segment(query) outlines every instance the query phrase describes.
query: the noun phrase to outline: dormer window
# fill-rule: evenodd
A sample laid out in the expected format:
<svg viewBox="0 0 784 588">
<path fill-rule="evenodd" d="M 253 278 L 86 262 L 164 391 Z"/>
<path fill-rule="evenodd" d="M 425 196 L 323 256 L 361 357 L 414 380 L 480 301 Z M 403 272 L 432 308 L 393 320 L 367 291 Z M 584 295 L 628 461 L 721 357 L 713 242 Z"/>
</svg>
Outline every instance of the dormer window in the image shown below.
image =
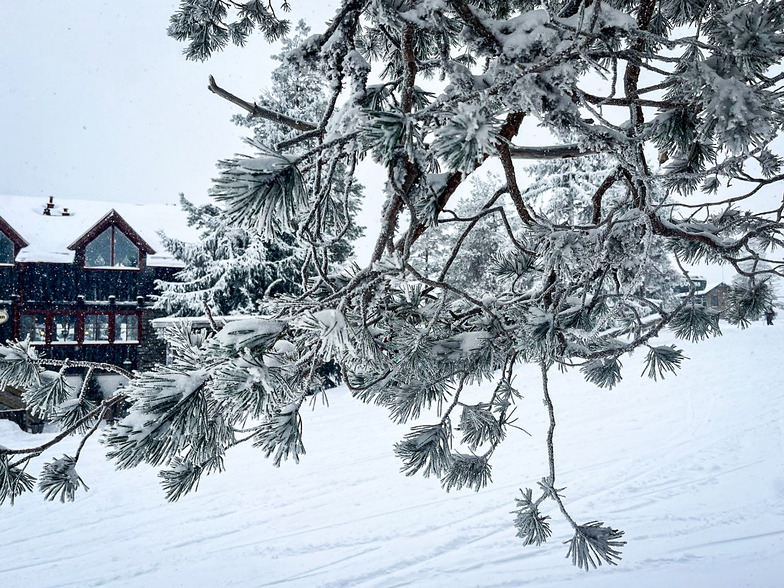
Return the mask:
<svg viewBox="0 0 784 588">
<path fill-rule="evenodd" d="M 13 265 L 19 250 L 27 246 L 29 244 L 0 216 L 0 265 Z"/>
<path fill-rule="evenodd" d="M 4 233 L 0 232 L 0 264 L 5 264 L 9 265 L 14 263 L 15 253 L 15 248 L 14 244 L 9 237 L 7 237 Z"/>
<path fill-rule="evenodd" d="M 85 267 L 116 267 L 139 268 L 139 250 L 127 236 L 117 227 L 113 225 L 107 228 L 89 243 L 85 246 Z"/>
<path fill-rule="evenodd" d="M 146 264 L 146 256 L 156 252 L 141 237 L 114 209 L 108 213 L 72 244 L 67 248 L 78 252 L 76 258 L 85 268 L 100 269 L 129 269 L 134 270 L 143 269 Z"/>
</svg>

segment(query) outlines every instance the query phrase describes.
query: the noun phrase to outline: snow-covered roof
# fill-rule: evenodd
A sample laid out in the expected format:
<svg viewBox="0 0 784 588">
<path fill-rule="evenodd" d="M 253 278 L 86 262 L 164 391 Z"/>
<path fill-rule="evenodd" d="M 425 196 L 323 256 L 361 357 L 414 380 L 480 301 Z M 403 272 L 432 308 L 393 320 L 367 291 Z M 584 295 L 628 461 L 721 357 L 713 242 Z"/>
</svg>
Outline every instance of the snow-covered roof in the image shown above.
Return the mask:
<svg viewBox="0 0 784 588">
<path fill-rule="evenodd" d="M 166 250 L 158 233 L 162 231 L 166 236 L 190 242 L 198 241 L 197 231 L 187 225 L 187 217 L 177 204 L 135 204 L 124 202 L 97 201 L 67 198 L 54 198 L 54 206 L 48 215 L 42 214 L 49 198 L 0 195 L 0 216 L 29 244 L 18 252 L 16 262 L 73 263 L 75 251 L 69 248 L 112 210 L 116 211 L 130 226 L 155 252 L 147 255 L 147 265 L 162 267 L 183 267 L 182 262 L 178 261 Z"/>
<path fill-rule="evenodd" d="M 193 329 L 203 328 L 207 328 L 211 326 L 210 319 L 206 316 L 200 316 L 196 317 L 190 316 L 169 316 L 151 320 L 154 330 L 162 332 L 166 329 L 180 324 L 184 324 Z M 265 318 L 257 315 L 239 314 L 237 315 L 218 315 L 211 317 L 218 327 L 222 327 L 229 323 L 244 320 Z"/>
<path fill-rule="evenodd" d="M 707 293 L 713 291 L 713 290 L 722 286 L 726 288 L 729 288 L 730 286 L 723 282 L 716 282 L 712 283 L 707 283 L 706 287 L 702 293 Z"/>
</svg>

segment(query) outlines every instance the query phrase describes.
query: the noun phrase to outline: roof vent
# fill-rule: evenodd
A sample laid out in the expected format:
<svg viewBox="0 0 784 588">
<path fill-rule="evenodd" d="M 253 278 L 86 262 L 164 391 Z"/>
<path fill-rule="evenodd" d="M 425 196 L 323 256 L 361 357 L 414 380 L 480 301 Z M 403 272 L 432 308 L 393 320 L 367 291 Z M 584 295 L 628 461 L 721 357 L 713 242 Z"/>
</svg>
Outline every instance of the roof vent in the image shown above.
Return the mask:
<svg viewBox="0 0 784 588">
<path fill-rule="evenodd" d="M 70 216 L 71 214 L 68 209 L 69 208 L 63 208 L 61 215 L 64 216 Z"/>
<path fill-rule="evenodd" d="M 51 216 L 51 210 L 48 206 L 43 210 L 43 214 L 47 216 Z"/>
</svg>

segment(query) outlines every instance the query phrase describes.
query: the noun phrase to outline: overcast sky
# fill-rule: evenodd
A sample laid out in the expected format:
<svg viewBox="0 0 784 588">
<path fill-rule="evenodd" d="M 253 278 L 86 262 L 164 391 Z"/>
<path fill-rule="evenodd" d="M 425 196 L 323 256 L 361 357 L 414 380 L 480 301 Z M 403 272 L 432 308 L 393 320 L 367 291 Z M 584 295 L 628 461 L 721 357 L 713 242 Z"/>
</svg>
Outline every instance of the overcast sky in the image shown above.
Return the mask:
<svg viewBox="0 0 784 588">
<path fill-rule="evenodd" d="M 204 63 L 186 61 L 182 54 L 183 45 L 165 35 L 170 16 L 178 7 L 178 0 L 99 0 L 15 2 L 0 0 L 0 150 L 0 194 L 81 198 L 130 202 L 176 202 L 180 191 L 196 202 L 205 202 L 217 160 L 248 150 L 242 142 L 243 131 L 229 121 L 240 109 L 206 90 L 208 75 L 213 74 L 220 85 L 242 97 L 253 100 L 269 83 L 269 74 L 276 64 L 268 58 L 280 49 L 255 35 L 245 48 L 231 47 Z M 315 33 L 323 29 L 323 22 L 334 15 L 337 0 L 292 0 L 291 20 L 305 19 Z M 371 193 L 359 220 L 372 236 L 378 224 L 376 209 L 381 199 Z M 379 187 L 374 170 L 360 169 L 360 180 L 374 192 Z M 356 247 L 362 259 L 373 245 L 370 235 Z M 526 142 L 533 142 L 536 132 L 526 134 Z"/>
<path fill-rule="evenodd" d="M 213 74 L 220 85 L 245 98 L 254 99 L 269 82 L 269 73 L 276 64 L 267 58 L 279 49 L 257 36 L 243 49 L 232 47 L 205 63 L 187 62 L 182 55 L 183 45 L 165 35 L 169 17 L 177 8 L 178 0 L 137 0 L 133 2 L 108 0 L 37 0 L 33 2 L 0 2 L 0 70 L 4 76 L 0 88 L 0 194 L 69 197 L 135 202 L 175 202 L 180 191 L 193 200 L 204 201 L 217 160 L 244 150 L 242 130 L 229 121 L 239 109 L 206 90 L 208 75 Z M 335 1 L 292 0 L 294 19 L 305 18 L 316 32 L 334 13 Z"/>
</svg>

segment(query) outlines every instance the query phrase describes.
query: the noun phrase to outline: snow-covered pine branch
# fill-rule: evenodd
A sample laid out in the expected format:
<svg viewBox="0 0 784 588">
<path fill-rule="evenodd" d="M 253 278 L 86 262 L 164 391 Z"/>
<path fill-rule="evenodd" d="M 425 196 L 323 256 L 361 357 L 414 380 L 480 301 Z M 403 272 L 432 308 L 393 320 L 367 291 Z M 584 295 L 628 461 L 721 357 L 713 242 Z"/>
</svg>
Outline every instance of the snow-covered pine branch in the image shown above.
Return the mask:
<svg viewBox="0 0 784 588">
<path fill-rule="evenodd" d="M 517 1 L 343 0 L 331 22 L 313 35 L 288 42 L 273 89 L 256 104 L 221 87 L 217 96 L 253 115 L 251 153 L 224 162 L 214 193 L 225 208 L 208 210 L 204 243 L 195 249 L 172 243 L 190 263 L 183 286 L 167 284 L 162 303 L 210 304 L 231 310 L 262 310 L 271 317 L 200 339 L 175 333 L 176 363 L 134 376 L 127 387 L 128 415 L 103 434 L 111 455 L 122 468 L 145 462 L 161 467 L 166 495 L 175 500 L 197 487 L 201 475 L 222 470 L 224 453 L 237 443 L 251 441 L 276 463 L 302 457 L 308 422 L 300 407 L 323 393 L 321 367 L 332 361 L 356 399 L 385 408 L 392 420 L 412 426 L 395 447 L 403 473 L 438 477 L 445 489 L 480 488 L 489 483 L 494 451 L 500 444 L 521 442 L 513 410 L 520 393 L 543 395 L 550 423 L 546 441 L 550 467 L 539 483 L 538 498 L 528 488 L 518 500 L 514 523 L 523 545 L 538 545 L 567 528 L 571 562 L 585 569 L 619 561 L 623 532 L 595 520 L 578 525 L 556 483 L 555 405 L 546 381 L 551 367 L 580 370 L 589 384 L 611 388 L 624 376 L 622 356 L 638 347 L 647 347 L 646 375 L 656 379 L 675 373 L 685 358 L 679 348 L 655 342 L 664 327 L 689 342 L 720 334 L 719 317 L 697 302 L 686 264 L 704 261 L 728 265 L 744 277 L 733 286 L 724 319 L 744 326 L 774 302 L 770 278 L 783 275 L 780 132 L 784 124 L 781 91 L 784 44 L 784 5 L 772 0 Z M 268 4 L 207 0 L 182 0 L 169 33 L 187 43 L 188 58 L 205 59 L 231 42 L 242 45 L 254 29 L 273 40 L 291 29 Z M 35 390 L 28 397 L 45 410 L 61 411 L 72 393 L 59 386 L 20 342 L 3 350 L 0 379 Z M 353 214 L 361 198 L 376 203 L 380 222 L 367 266 L 346 266 L 348 250 L 334 247 L 353 234 Z M 31 488 L 31 478 L 0 448 L 0 501 Z M 53 494 L 70 499 L 78 485 L 67 462 L 47 470 Z M 356 167 L 375 161 L 383 188 L 357 189 Z M 521 361 L 540 365 L 542 385 L 514 381 L 514 366 Z M 279 260 L 261 255 L 268 246 L 279 248 Z M 482 174 L 492 164 L 503 173 L 496 178 Z M 679 281 L 691 285 L 683 296 L 674 294 Z"/>
</svg>

